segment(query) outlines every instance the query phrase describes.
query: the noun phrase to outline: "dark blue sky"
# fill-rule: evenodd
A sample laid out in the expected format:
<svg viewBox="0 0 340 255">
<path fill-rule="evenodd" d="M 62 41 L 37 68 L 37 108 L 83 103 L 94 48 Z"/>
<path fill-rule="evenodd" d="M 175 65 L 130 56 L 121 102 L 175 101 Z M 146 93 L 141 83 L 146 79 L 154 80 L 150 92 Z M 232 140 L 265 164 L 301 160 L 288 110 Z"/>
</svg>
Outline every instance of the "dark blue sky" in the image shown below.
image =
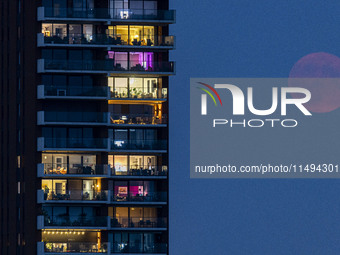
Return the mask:
<svg viewBox="0 0 340 255">
<path fill-rule="evenodd" d="M 177 10 L 177 24 L 172 26 L 171 32 L 177 36 L 177 49 L 170 55 L 177 63 L 177 75 L 171 79 L 170 101 L 171 107 L 171 124 L 170 199 L 170 255 L 193 254 L 197 255 L 226 254 L 238 255 L 249 254 L 269 255 L 306 254 L 340 254 L 340 180 L 334 180 L 194 180 L 189 178 L 189 77 L 287 77 L 291 68 L 298 59 L 310 53 L 323 51 L 340 56 L 340 1 L 309 1 L 217 0 L 209 1 L 187 0 L 170 0 L 172 9 Z"/>
</svg>

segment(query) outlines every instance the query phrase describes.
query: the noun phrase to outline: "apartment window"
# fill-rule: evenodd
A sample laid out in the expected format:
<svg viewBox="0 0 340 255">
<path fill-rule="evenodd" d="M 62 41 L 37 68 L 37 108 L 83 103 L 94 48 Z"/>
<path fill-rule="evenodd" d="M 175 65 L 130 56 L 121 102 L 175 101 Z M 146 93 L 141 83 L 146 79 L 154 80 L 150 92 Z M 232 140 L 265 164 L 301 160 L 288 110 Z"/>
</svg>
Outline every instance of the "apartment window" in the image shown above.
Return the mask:
<svg viewBox="0 0 340 255">
<path fill-rule="evenodd" d="M 113 156 L 111 156 L 113 155 L 109 156 L 109 164 L 114 167 L 115 170 L 117 175 L 126 175 L 128 171 L 128 156 L 117 155 Z M 113 159 L 114 157 L 114 161 Z"/>
<path fill-rule="evenodd" d="M 154 193 L 156 189 L 156 186 L 154 181 L 115 181 L 114 184 L 114 188 L 115 200 L 120 201 L 126 201 L 128 197 L 133 200 L 136 198 L 150 197 L 154 196 Z"/>
<path fill-rule="evenodd" d="M 157 156 L 149 155 L 108 155 L 108 162 L 113 170 L 115 175 L 137 175 L 135 176 L 142 175 L 147 176 L 156 175 L 160 175 L 163 170 L 161 166 L 157 166 Z"/>
<path fill-rule="evenodd" d="M 118 39 L 119 37 L 121 41 L 121 45 L 122 44 L 124 45 L 129 44 L 129 30 L 128 32 L 129 26 L 116 26 L 115 32 L 115 36 L 116 35 Z"/>
<path fill-rule="evenodd" d="M 71 179 L 73 180 L 59 179 L 43 179 L 42 182 L 42 189 L 44 192 L 44 199 L 47 200 L 96 200 L 103 198 L 101 193 L 100 180 L 77 180 Z"/>
<path fill-rule="evenodd" d="M 53 49 L 43 49 L 42 52 L 42 58 L 45 59 L 64 60 L 75 60 L 79 61 L 86 60 L 92 60 L 93 58 L 93 54 L 91 50 L 73 50 Z"/>
<path fill-rule="evenodd" d="M 157 223 L 157 208 L 129 207 L 131 208 L 125 207 L 115 207 L 114 210 L 114 224 L 116 224 L 120 226 L 121 227 L 128 227 L 152 225 L 156 225 Z"/>
<path fill-rule="evenodd" d="M 113 97 L 116 98 L 162 98 L 162 92 L 158 86 L 158 78 L 118 78 L 108 77 L 108 84 Z"/>
<path fill-rule="evenodd" d="M 124 98 L 128 97 L 128 78 L 114 78 L 110 77 L 109 79 L 108 77 L 108 85 L 110 88 L 111 94 L 112 92 L 114 96 L 112 97 L 119 97 Z"/>
<path fill-rule="evenodd" d="M 127 249 L 133 249 L 137 253 L 152 253 L 152 247 L 161 247 L 162 244 L 166 242 L 166 241 L 162 239 L 162 234 L 158 233 L 133 233 L 119 232 L 109 234 L 109 241 L 113 243 L 113 253 L 123 253 Z M 166 253 L 166 246 L 164 246 L 162 253 Z"/>
</svg>

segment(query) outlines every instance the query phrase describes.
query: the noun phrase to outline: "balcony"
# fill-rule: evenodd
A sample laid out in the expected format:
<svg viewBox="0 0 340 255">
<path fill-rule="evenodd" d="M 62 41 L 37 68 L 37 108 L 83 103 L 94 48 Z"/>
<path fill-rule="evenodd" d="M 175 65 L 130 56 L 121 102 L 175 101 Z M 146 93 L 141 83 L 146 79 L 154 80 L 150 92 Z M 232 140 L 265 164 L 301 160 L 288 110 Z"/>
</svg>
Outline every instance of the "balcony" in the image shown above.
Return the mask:
<svg viewBox="0 0 340 255">
<path fill-rule="evenodd" d="M 159 117 L 152 114 L 117 114 L 111 113 L 110 120 L 111 118 L 111 124 L 114 126 L 125 126 L 129 127 L 138 126 L 144 126 L 142 127 L 149 126 L 160 126 L 165 127 L 167 124 L 167 115 L 163 114 L 160 119 Z"/>
<path fill-rule="evenodd" d="M 156 230 L 163 230 L 163 231 L 167 229 L 167 220 L 166 218 L 154 217 L 147 217 L 143 218 L 137 217 L 120 217 L 116 218 L 112 218 L 111 221 L 111 228 L 119 230 L 122 229 L 126 229 L 130 230 L 132 229 L 143 230 L 147 230 L 151 229 Z"/>
<path fill-rule="evenodd" d="M 58 112 L 42 111 L 37 112 L 37 124 L 40 125 L 85 125 L 98 126 L 108 125 L 110 122 L 109 113 L 99 112 Z"/>
<path fill-rule="evenodd" d="M 116 193 L 118 194 L 113 194 L 112 198 L 112 202 L 115 204 L 116 203 L 121 204 L 119 203 L 133 204 L 137 203 L 148 204 L 166 204 L 167 200 L 167 192 L 143 192 L 142 194 L 134 193 L 130 192 L 129 194 L 123 196 L 123 195 Z"/>
<path fill-rule="evenodd" d="M 159 89 L 155 89 L 151 92 L 143 91 L 142 89 L 138 88 L 129 88 L 131 89 L 125 88 L 115 88 L 113 93 L 112 91 L 111 94 L 111 98 L 115 100 L 147 100 L 166 101 L 167 99 L 167 88 Z"/>
<path fill-rule="evenodd" d="M 41 163 L 37 165 L 38 172 L 37 176 L 41 178 L 42 177 L 58 177 L 62 178 L 69 177 L 89 177 L 87 176 L 94 177 L 108 177 L 110 173 L 108 165 L 88 164 L 73 164 L 61 163 L 63 164 L 57 163 Z"/>
<path fill-rule="evenodd" d="M 139 253 L 146 254 L 154 254 L 163 255 L 167 254 L 167 244 L 165 243 L 160 243 L 144 244 L 132 242 L 116 242 L 112 244 L 111 253 L 119 253 L 126 254 L 124 253 L 135 254 L 141 254 Z"/>
<path fill-rule="evenodd" d="M 111 248 L 109 243 L 84 242 L 38 242 L 37 245 L 37 254 L 39 255 L 50 254 L 79 254 L 77 253 L 84 254 L 111 254 L 110 250 Z"/>
<path fill-rule="evenodd" d="M 63 60 L 43 59 L 39 59 L 37 65 L 37 69 L 38 73 L 94 73 L 110 75 L 121 74 L 159 75 L 171 75 L 175 74 L 175 66 L 174 62 L 161 62 L 155 61 L 146 66 L 146 62 L 138 63 L 140 62 L 126 61 L 121 61 L 117 60 L 115 61 L 110 59 L 106 60 Z"/>
<path fill-rule="evenodd" d="M 57 191 L 53 190 L 38 190 L 37 195 L 37 199 L 38 203 L 47 203 L 45 202 L 52 203 L 109 203 L 110 197 L 108 191 L 100 190 L 102 191 L 90 190 L 78 190 L 74 189 L 72 190 Z"/>
<path fill-rule="evenodd" d="M 135 242 L 116 242 L 111 244 L 109 243 L 83 242 L 37 242 L 37 255 L 54 254 L 91 254 L 95 255 L 100 254 L 127 254 L 125 253 L 134 254 L 148 254 L 167 255 L 167 243 L 150 243 L 148 242 L 143 245 L 143 244 Z"/>
<path fill-rule="evenodd" d="M 104 216 L 97 216 L 89 217 L 85 215 L 75 216 L 47 216 L 39 215 L 37 218 L 37 228 L 40 229 L 97 229 L 108 229 L 110 224 L 111 218 Z"/>
<path fill-rule="evenodd" d="M 134 152 L 139 151 L 149 151 L 162 152 L 166 153 L 167 149 L 167 140 L 123 140 L 117 139 L 111 141 L 111 151 L 124 151 L 122 152 L 130 151 Z"/>
<path fill-rule="evenodd" d="M 139 178 L 142 176 L 148 179 L 160 178 L 161 179 L 166 179 L 167 175 L 167 166 L 147 166 L 143 167 L 125 166 L 120 166 L 116 169 L 114 166 L 111 170 L 109 165 L 87 164 L 78 164 L 56 163 L 38 163 L 37 166 L 37 175 L 39 178 L 50 177 L 58 178 L 79 177 L 103 177 L 128 178 Z"/>
<path fill-rule="evenodd" d="M 117 177 L 127 177 L 125 176 L 140 178 L 140 176 L 153 178 L 152 177 L 160 177 L 166 178 L 167 174 L 167 166 L 140 166 L 142 167 L 134 166 L 124 166 L 120 165 L 111 169 L 111 175 Z"/>
<path fill-rule="evenodd" d="M 109 88 L 105 86 L 91 87 L 76 87 L 58 88 L 54 86 L 39 85 L 37 89 L 37 98 L 40 99 L 75 99 L 98 100 L 106 100 L 110 98 L 110 92 Z"/>
<path fill-rule="evenodd" d="M 64 151 L 108 151 L 110 148 L 110 144 L 108 138 L 52 138 L 38 137 L 37 142 L 37 147 L 38 151 L 49 151 L 53 150 Z"/>
<path fill-rule="evenodd" d="M 38 21 L 61 21 L 66 20 L 71 21 L 103 21 L 109 23 L 113 22 L 128 23 L 161 23 L 168 24 L 175 23 L 175 11 L 173 10 L 137 9 L 120 9 L 98 8 L 89 9 L 77 8 L 58 8 L 38 7 L 37 14 Z"/>
<path fill-rule="evenodd" d="M 90 47 L 99 48 L 97 47 L 125 48 L 152 49 L 163 49 L 170 50 L 174 48 L 175 44 L 175 36 L 146 36 L 140 40 L 134 39 L 128 39 L 130 35 L 117 35 L 95 34 L 72 34 L 68 35 L 64 34 L 52 34 L 48 36 L 44 35 L 43 33 L 39 33 L 37 37 L 38 47 L 49 47 L 47 46 L 59 47 L 57 46 L 63 47 L 67 46 L 74 47 L 82 47 L 86 48 Z M 127 38 L 127 40 L 121 39 L 123 38 Z"/>
</svg>

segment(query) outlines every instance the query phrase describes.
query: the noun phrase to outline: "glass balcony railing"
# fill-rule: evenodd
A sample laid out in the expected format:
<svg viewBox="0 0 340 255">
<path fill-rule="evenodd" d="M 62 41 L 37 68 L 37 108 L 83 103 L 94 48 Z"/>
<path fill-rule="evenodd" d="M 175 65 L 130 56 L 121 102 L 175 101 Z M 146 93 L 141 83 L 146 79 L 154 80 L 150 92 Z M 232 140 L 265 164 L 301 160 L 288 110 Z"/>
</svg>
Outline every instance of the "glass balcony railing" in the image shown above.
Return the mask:
<svg viewBox="0 0 340 255">
<path fill-rule="evenodd" d="M 111 141 L 111 150 L 167 150 L 167 140 L 124 140 L 116 139 Z"/>
<path fill-rule="evenodd" d="M 52 8 L 44 7 L 44 18 L 61 18 L 84 19 L 103 19 L 112 20 L 141 21 L 145 20 L 166 21 L 173 22 L 175 19 L 175 11 L 173 10 L 142 9 L 120 9 L 98 8 L 87 9 L 81 8 Z"/>
<path fill-rule="evenodd" d="M 44 200 L 59 200 L 80 201 L 107 201 L 108 197 L 108 191 L 84 190 L 77 190 L 77 189 L 58 191 L 60 190 L 51 190 L 45 189 L 44 192 Z"/>
<path fill-rule="evenodd" d="M 167 174 L 167 166 L 128 166 L 118 165 L 111 168 L 111 175 L 116 176 L 166 176 Z"/>
<path fill-rule="evenodd" d="M 111 113 L 110 119 L 112 124 L 116 124 L 137 125 L 154 125 L 167 124 L 167 115 L 163 114 L 160 119 L 152 114 L 117 114 Z"/>
<path fill-rule="evenodd" d="M 102 112 L 83 112 L 85 111 L 79 112 L 58 112 L 44 111 L 44 122 L 57 122 L 55 123 L 62 122 L 84 123 L 96 123 L 101 124 L 99 123 L 107 124 L 108 122 L 108 113 Z"/>
<path fill-rule="evenodd" d="M 129 217 L 131 218 L 125 217 L 119 217 L 115 218 L 111 218 L 111 227 L 114 228 L 166 228 L 167 226 L 167 220 L 166 218 L 158 217 L 143 217 L 145 218 L 137 217 Z"/>
<path fill-rule="evenodd" d="M 70 164 L 64 163 L 43 163 L 43 170 L 45 175 L 107 175 L 108 173 L 108 165 L 89 164 L 83 163 L 76 164 L 68 163 Z"/>
<path fill-rule="evenodd" d="M 44 70 L 55 70 L 78 71 L 95 71 L 108 72 L 112 71 L 121 72 L 140 72 L 165 73 L 174 73 L 174 62 L 156 62 L 158 61 L 148 63 L 144 62 L 135 61 L 103 60 L 60 60 L 44 59 Z"/>
<path fill-rule="evenodd" d="M 167 90 L 166 88 L 160 89 L 155 89 L 151 92 L 148 92 L 144 91 L 140 88 L 129 88 L 131 89 L 125 88 L 115 88 L 114 91 L 111 91 L 111 98 L 120 99 L 126 99 L 124 98 L 131 99 L 166 99 L 167 97 Z"/>
<path fill-rule="evenodd" d="M 150 192 L 138 193 L 134 193 L 130 192 L 130 193 L 125 195 L 119 194 L 113 194 L 112 199 L 112 201 L 119 202 L 166 202 L 167 200 L 167 192 Z"/>
<path fill-rule="evenodd" d="M 57 96 L 64 97 L 107 97 L 108 95 L 108 88 L 103 86 L 91 87 L 81 87 L 77 86 L 73 87 L 61 87 L 42 85 L 43 87 L 43 94 L 44 96 L 48 96 L 59 97 Z"/>
<path fill-rule="evenodd" d="M 108 165 L 90 164 L 82 163 L 77 164 L 69 163 L 42 163 L 38 165 L 39 177 L 43 177 L 45 175 L 67 176 L 68 175 L 100 175 L 108 177 L 109 176 L 167 176 L 167 172 L 168 170 L 167 166 L 129 166 L 118 165 L 115 167 Z"/>
<path fill-rule="evenodd" d="M 167 253 L 167 244 L 165 243 L 143 243 L 145 244 L 138 242 L 116 242 L 112 244 L 111 253 Z"/>
<path fill-rule="evenodd" d="M 109 45 L 132 46 L 153 46 L 174 47 L 174 36 L 153 36 L 153 35 L 141 37 L 140 39 L 133 38 L 129 38 L 129 34 L 123 35 L 117 35 L 95 34 L 67 34 L 56 34 L 44 35 L 44 44 L 62 44 L 71 45 L 75 44 L 82 45 Z"/>
<path fill-rule="evenodd" d="M 40 148 L 43 150 L 44 149 L 90 149 L 103 150 L 107 150 L 108 146 L 108 140 L 105 138 L 43 138 L 41 143 L 43 143 Z M 38 141 L 38 147 L 39 145 L 39 139 Z"/>
<path fill-rule="evenodd" d="M 107 253 L 108 251 L 109 243 L 103 243 L 99 244 L 96 242 L 45 242 L 44 245 L 44 252 L 47 253 Z"/>
<path fill-rule="evenodd" d="M 45 216 L 44 219 L 44 226 L 55 227 L 53 226 L 84 227 L 107 227 L 108 219 L 106 216 L 95 216 L 91 217 L 85 216 L 79 215 L 81 216 Z"/>
</svg>

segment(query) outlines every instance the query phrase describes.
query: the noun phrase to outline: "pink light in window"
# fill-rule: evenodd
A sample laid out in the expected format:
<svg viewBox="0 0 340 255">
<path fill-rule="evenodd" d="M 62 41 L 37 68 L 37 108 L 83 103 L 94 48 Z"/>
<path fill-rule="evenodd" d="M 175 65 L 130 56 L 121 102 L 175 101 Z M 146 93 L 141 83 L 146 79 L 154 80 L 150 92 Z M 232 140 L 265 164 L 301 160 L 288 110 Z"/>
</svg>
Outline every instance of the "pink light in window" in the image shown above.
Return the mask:
<svg viewBox="0 0 340 255">
<path fill-rule="evenodd" d="M 108 58 L 110 59 L 114 59 L 114 51 L 108 51 Z"/>
</svg>

